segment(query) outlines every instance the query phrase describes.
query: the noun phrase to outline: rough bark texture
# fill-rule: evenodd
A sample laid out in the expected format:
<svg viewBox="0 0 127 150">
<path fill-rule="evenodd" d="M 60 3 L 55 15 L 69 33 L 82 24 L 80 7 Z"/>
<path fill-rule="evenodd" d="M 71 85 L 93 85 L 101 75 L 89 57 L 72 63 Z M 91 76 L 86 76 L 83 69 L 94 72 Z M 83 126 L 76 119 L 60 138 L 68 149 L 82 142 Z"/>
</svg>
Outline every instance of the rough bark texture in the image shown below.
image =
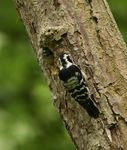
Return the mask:
<svg viewBox="0 0 127 150">
<path fill-rule="evenodd" d="M 127 149 L 127 48 L 119 31 L 106 1 L 107 0 L 15 0 L 17 9 L 26 28 L 33 47 L 37 55 L 39 63 L 49 82 L 49 86 L 53 94 L 54 102 L 55 105 L 58 109 L 61 116 L 65 123 L 67 129 L 77 149 L 82 150 L 108 150 Z M 94 119 L 88 116 L 88 115 L 70 96 L 65 90 L 61 84 L 58 77 L 58 56 L 62 51 L 70 53 L 73 59 L 88 76 L 88 83 L 91 93 L 94 97 L 101 113 L 99 119 Z"/>
</svg>

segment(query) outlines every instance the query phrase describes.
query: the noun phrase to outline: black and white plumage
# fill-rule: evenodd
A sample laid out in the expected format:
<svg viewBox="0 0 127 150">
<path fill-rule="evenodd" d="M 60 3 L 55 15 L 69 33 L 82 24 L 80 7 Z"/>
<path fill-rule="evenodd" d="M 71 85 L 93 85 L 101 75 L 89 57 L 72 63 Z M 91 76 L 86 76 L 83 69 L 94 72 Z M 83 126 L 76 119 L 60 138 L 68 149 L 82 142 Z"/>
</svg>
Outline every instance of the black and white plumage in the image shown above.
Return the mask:
<svg viewBox="0 0 127 150">
<path fill-rule="evenodd" d="M 97 107 L 93 101 L 90 96 L 88 86 L 87 88 L 86 82 L 78 66 L 74 63 L 73 62 L 70 58 L 68 54 L 64 53 L 62 53 L 59 58 L 60 64 L 59 77 L 61 81 L 62 79 L 64 86 L 75 100 L 86 110 L 91 117 L 97 118 L 99 115 L 99 111 Z"/>
</svg>

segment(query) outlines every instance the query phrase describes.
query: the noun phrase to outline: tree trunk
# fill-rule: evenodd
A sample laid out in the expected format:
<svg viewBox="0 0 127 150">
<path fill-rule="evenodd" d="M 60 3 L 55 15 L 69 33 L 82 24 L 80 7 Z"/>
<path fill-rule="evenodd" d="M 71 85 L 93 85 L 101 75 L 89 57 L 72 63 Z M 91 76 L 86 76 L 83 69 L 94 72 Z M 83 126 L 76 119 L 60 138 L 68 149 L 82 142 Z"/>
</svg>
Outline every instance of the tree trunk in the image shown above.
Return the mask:
<svg viewBox="0 0 127 150">
<path fill-rule="evenodd" d="M 58 110 L 75 145 L 78 150 L 117 150 L 127 149 L 127 76 L 127 47 L 118 29 L 107 3 L 106 0 L 34 0 L 15 0 L 16 7 L 26 28 L 33 47 L 36 53 L 40 65 L 49 82 L 49 86 L 53 95 L 54 103 Z M 100 114 L 99 118 L 95 119 L 90 117 L 85 110 L 81 108 L 70 96 L 60 82 L 58 75 L 58 57 L 61 52 L 65 52 L 69 53 L 75 62 L 88 77 L 87 81 L 90 91 L 94 98 L 101 113 Z"/>
</svg>

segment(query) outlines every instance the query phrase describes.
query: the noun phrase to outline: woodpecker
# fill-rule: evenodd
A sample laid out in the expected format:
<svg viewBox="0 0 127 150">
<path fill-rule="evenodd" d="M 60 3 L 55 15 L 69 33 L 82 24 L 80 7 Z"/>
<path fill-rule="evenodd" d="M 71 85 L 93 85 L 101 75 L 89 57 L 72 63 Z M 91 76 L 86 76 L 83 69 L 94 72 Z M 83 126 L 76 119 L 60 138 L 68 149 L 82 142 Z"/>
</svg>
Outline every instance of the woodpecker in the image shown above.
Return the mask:
<svg viewBox="0 0 127 150">
<path fill-rule="evenodd" d="M 96 105 L 92 99 L 89 92 L 89 89 L 86 83 L 86 80 L 78 66 L 73 62 L 69 55 L 65 53 L 61 53 L 59 57 L 59 64 L 60 62 L 59 71 L 59 77 L 60 79 L 63 83 L 63 85 L 74 99 L 84 108 L 91 117 L 96 118 L 99 116 L 99 111 Z"/>
</svg>

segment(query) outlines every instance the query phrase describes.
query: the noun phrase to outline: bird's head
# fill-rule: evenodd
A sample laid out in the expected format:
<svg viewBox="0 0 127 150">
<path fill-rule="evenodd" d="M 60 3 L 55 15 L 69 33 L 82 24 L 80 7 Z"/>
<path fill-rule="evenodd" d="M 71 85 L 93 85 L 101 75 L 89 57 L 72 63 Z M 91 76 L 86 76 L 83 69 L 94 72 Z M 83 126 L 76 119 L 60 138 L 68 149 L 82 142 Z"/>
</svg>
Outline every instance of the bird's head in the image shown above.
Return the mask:
<svg viewBox="0 0 127 150">
<path fill-rule="evenodd" d="M 60 67 L 61 68 L 66 68 L 70 67 L 73 63 L 73 62 L 70 57 L 69 54 L 63 53 L 61 53 L 59 57 Z"/>
</svg>

